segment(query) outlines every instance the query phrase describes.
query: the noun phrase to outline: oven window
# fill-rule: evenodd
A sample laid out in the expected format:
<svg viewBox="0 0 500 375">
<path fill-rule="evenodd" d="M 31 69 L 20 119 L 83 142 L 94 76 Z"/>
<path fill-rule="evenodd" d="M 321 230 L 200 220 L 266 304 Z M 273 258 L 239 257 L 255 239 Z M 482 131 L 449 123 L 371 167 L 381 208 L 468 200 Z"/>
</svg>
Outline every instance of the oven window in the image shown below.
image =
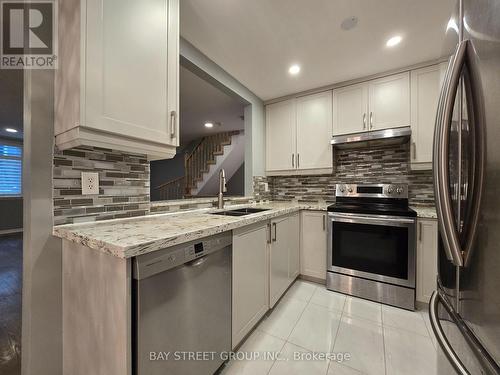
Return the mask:
<svg viewBox="0 0 500 375">
<path fill-rule="evenodd" d="M 402 279 L 408 279 L 408 228 L 404 227 L 399 227 L 376 225 L 345 223 L 343 222 L 333 222 L 332 241 L 333 247 L 332 252 L 332 262 L 334 266 L 380 275 Z"/>
</svg>

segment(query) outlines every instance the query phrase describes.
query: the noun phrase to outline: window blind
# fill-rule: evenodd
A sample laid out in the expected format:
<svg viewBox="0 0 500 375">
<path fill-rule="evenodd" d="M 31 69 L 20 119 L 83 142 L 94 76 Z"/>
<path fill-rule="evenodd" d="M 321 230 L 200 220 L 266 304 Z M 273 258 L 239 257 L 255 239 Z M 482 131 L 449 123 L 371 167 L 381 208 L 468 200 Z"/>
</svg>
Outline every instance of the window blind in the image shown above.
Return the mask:
<svg viewBox="0 0 500 375">
<path fill-rule="evenodd" d="M 22 195 L 22 147 L 3 143 L 0 142 L 0 196 L 18 195 Z"/>
</svg>

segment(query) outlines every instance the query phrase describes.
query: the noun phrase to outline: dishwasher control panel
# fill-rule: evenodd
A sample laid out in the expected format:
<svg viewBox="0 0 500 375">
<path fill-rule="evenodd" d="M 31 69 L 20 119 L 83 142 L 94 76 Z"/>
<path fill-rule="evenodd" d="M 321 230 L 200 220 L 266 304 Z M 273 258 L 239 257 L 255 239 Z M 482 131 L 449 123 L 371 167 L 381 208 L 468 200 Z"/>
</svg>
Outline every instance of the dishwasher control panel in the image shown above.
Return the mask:
<svg viewBox="0 0 500 375">
<path fill-rule="evenodd" d="M 176 245 L 172 247 L 152 252 L 147 254 L 141 255 L 133 259 L 133 278 L 137 280 L 143 279 L 153 275 L 182 265 L 195 259 L 200 258 L 213 252 L 232 245 L 232 234 L 229 232 L 208 237 L 182 244 Z"/>
</svg>

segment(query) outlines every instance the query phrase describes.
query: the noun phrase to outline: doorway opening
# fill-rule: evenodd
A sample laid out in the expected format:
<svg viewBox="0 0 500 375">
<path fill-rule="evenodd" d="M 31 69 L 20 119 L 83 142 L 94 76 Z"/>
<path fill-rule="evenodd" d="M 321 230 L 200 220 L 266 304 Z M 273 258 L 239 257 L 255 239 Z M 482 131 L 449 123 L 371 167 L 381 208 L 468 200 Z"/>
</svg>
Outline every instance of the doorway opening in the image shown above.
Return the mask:
<svg viewBox="0 0 500 375">
<path fill-rule="evenodd" d="M 218 175 L 220 170 L 224 168 L 227 184 L 226 196 L 243 196 L 245 187 L 244 159 L 245 152 L 244 111 L 248 103 L 239 97 L 213 82 L 197 74 L 195 70 L 183 64 L 181 59 L 180 74 L 180 145 L 174 158 L 151 162 L 151 200 L 156 201 L 186 199 L 201 197 L 213 197 L 217 195 L 219 188 Z"/>
<path fill-rule="evenodd" d="M 0 70 L 0 375 L 19 375 L 21 371 L 21 344 L 22 296 L 23 240 L 23 206 L 22 183 L 23 131 L 23 93 L 24 79 L 22 70 Z"/>
</svg>

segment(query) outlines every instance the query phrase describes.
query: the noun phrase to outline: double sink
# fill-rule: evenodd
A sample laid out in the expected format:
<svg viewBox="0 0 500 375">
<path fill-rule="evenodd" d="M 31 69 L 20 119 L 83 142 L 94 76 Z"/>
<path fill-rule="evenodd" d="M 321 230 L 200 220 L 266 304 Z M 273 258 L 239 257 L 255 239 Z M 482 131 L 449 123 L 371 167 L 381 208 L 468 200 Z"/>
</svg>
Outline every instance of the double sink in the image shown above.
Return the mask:
<svg viewBox="0 0 500 375">
<path fill-rule="evenodd" d="M 258 208 L 241 208 L 237 209 L 229 210 L 215 212 L 209 213 L 213 215 L 234 216 L 243 216 L 258 213 L 265 211 L 267 211 L 270 209 Z"/>
</svg>

